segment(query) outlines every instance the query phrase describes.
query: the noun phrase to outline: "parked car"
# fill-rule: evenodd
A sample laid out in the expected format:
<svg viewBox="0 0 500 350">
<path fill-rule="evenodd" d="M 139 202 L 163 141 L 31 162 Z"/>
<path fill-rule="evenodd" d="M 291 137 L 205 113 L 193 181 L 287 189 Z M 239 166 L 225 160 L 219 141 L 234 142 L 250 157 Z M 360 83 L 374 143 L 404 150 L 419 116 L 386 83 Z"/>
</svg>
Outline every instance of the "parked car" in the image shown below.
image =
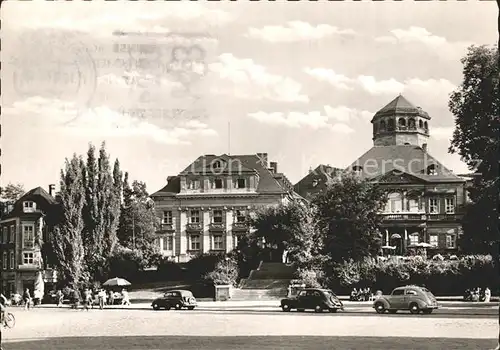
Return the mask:
<svg viewBox="0 0 500 350">
<path fill-rule="evenodd" d="M 196 300 L 191 291 L 187 290 L 172 290 L 167 292 L 161 297 L 156 299 L 152 302 L 152 306 L 154 310 L 158 310 L 162 308 L 169 310 L 172 308 L 179 310 L 183 308 L 187 308 L 189 310 L 193 310 L 197 305 Z"/>
<path fill-rule="evenodd" d="M 434 309 L 438 309 L 439 306 L 435 297 L 430 291 L 423 287 L 417 286 L 402 286 L 394 289 L 390 295 L 383 295 L 374 301 L 373 307 L 377 313 L 382 314 L 386 312 L 386 311 L 393 314 L 400 310 L 408 310 L 413 314 L 417 314 L 421 312 L 425 314 L 431 314 Z"/>
<path fill-rule="evenodd" d="M 284 312 L 290 311 L 293 309 L 297 309 L 297 311 L 304 311 L 307 309 L 312 309 L 316 312 L 322 312 L 327 309 L 330 312 L 337 312 L 338 309 L 343 310 L 343 304 L 339 299 L 332 291 L 327 289 L 306 288 L 301 290 L 295 297 L 286 298 L 281 300 L 281 307 Z"/>
</svg>

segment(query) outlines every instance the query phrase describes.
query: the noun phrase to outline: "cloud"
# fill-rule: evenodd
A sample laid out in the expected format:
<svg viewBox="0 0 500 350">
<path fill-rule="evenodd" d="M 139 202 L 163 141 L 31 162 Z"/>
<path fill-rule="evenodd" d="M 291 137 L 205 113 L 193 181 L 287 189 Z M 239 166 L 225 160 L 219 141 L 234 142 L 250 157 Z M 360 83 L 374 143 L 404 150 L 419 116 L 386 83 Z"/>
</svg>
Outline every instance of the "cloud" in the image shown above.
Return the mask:
<svg viewBox="0 0 500 350">
<path fill-rule="evenodd" d="M 394 44 L 421 44 L 433 50 L 445 58 L 450 58 L 461 57 L 464 53 L 466 49 L 471 43 L 463 42 L 450 42 L 444 37 L 438 36 L 433 34 L 426 29 L 421 27 L 412 26 L 407 29 L 395 29 L 390 31 L 391 35 L 387 36 L 383 36 L 375 38 L 375 41 L 383 43 Z"/>
<path fill-rule="evenodd" d="M 331 119 L 333 119 L 339 122 L 346 123 L 355 119 L 371 119 L 374 113 L 364 110 L 362 111 L 344 106 L 332 107 L 327 104 L 324 108 L 327 116 Z"/>
<path fill-rule="evenodd" d="M 218 94 L 225 94 L 248 99 L 268 99 L 276 101 L 289 102 L 309 102 L 308 96 L 301 93 L 302 85 L 288 77 L 270 73 L 262 66 L 255 63 L 250 59 L 240 59 L 229 53 L 224 53 L 219 56 L 219 61 L 209 65 L 211 71 L 219 76 L 220 80 L 229 82 L 229 86 L 224 86 L 223 81 L 221 86 L 216 86 L 212 88 L 212 92 Z"/>
<path fill-rule="evenodd" d="M 357 81 L 361 86 L 364 90 L 374 95 L 387 94 L 396 94 L 401 93 L 404 88 L 404 84 L 399 82 L 392 78 L 388 80 L 382 80 L 378 81 L 372 76 L 366 76 L 362 75 L 357 77 Z"/>
<path fill-rule="evenodd" d="M 327 82 L 336 87 L 340 89 L 349 90 L 354 89 L 348 85 L 352 83 L 352 79 L 351 79 L 341 74 L 338 74 L 334 71 L 330 69 L 320 68 L 313 68 L 305 67 L 304 72 L 312 76 L 321 81 Z"/>
<path fill-rule="evenodd" d="M 293 128 L 308 127 L 316 130 L 325 128 L 338 133 L 350 133 L 354 131 L 353 129 L 346 125 L 341 123 L 330 123 L 330 118 L 318 111 L 312 111 L 307 113 L 299 112 L 290 112 L 286 114 L 282 112 L 273 112 L 269 113 L 261 111 L 253 113 L 249 113 L 248 116 L 262 123 L 278 126 L 283 126 Z"/>
<path fill-rule="evenodd" d="M 422 95 L 429 95 L 430 92 L 435 98 L 448 98 L 451 92 L 452 92 L 458 87 L 447 79 L 430 79 L 424 80 L 417 78 L 413 78 L 405 81 L 405 91 L 410 91 L 410 92 Z"/>
<path fill-rule="evenodd" d="M 453 133 L 455 129 L 454 127 L 432 127 L 429 132 L 431 137 L 437 140 L 444 141 L 449 141 L 452 139 Z"/>
<path fill-rule="evenodd" d="M 290 21 L 285 25 L 269 26 L 265 26 L 261 28 L 250 27 L 245 35 L 246 37 L 271 42 L 292 42 L 310 40 L 315 40 L 334 35 L 352 35 L 356 33 L 351 29 L 340 29 L 337 27 L 326 24 L 321 24 L 314 26 L 309 23 L 300 21 Z"/>
<path fill-rule="evenodd" d="M 44 126 L 59 129 L 65 132 L 87 137 L 143 137 L 152 139 L 159 143 L 172 144 L 190 144 L 189 138 L 195 136 L 213 136 L 217 134 L 214 130 L 209 128 L 206 124 L 191 121 L 180 127 L 163 128 L 146 119 L 132 116 L 126 113 L 121 113 L 104 106 L 79 111 L 73 103 L 52 99 L 47 99 L 39 97 L 34 97 L 14 103 L 12 107 L 7 108 L 6 114 L 14 114 L 24 117 L 28 116 L 32 119 L 43 121 Z"/>
</svg>

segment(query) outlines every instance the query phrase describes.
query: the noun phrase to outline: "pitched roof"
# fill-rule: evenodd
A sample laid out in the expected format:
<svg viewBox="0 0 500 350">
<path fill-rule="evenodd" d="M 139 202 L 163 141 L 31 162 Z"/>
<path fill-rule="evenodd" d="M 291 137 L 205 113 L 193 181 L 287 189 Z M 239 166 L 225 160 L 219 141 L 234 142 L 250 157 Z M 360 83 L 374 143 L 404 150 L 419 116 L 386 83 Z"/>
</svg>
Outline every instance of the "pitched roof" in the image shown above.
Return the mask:
<svg viewBox="0 0 500 350">
<path fill-rule="evenodd" d="M 361 177 L 367 179 L 374 179 L 393 170 L 397 170 L 414 176 L 427 182 L 465 182 L 465 179 L 457 176 L 420 147 L 412 145 L 396 145 L 394 146 L 374 146 L 349 166 L 346 170 L 353 170 L 355 166 L 361 166 Z M 437 175 L 427 175 L 427 168 L 433 165 Z"/>
<path fill-rule="evenodd" d="M 174 196 L 180 192 L 180 176 L 191 174 L 207 174 L 212 173 L 225 174 L 252 173 L 258 175 L 259 179 L 256 193 L 285 193 L 290 191 L 289 181 L 284 174 L 280 173 L 275 174 L 268 169 L 267 159 L 259 155 L 230 155 L 224 154 L 219 156 L 213 155 L 204 155 L 199 157 L 187 167 L 177 176 L 171 178 L 165 187 L 151 195 L 152 197 L 157 196 Z M 212 167 L 216 160 L 221 160 L 221 167 L 218 171 Z"/>
<path fill-rule="evenodd" d="M 37 187 L 33 189 L 32 189 L 21 196 L 16 203 L 22 201 L 26 198 L 30 198 L 34 196 L 39 196 L 46 200 L 49 204 L 55 204 L 57 203 L 55 199 L 41 187 Z"/>
<path fill-rule="evenodd" d="M 316 169 L 312 170 L 298 182 L 294 185 L 294 189 L 298 194 L 307 199 L 310 199 L 316 194 L 326 187 L 327 183 L 333 178 L 334 178 L 344 170 L 342 169 L 333 167 L 329 165 L 320 164 Z"/>
<path fill-rule="evenodd" d="M 400 94 L 394 99 L 385 106 L 375 113 L 374 118 L 378 116 L 383 116 L 403 114 L 416 114 L 425 118 L 430 119 L 429 115 L 419 107 L 416 106 L 403 96 Z"/>
</svg>

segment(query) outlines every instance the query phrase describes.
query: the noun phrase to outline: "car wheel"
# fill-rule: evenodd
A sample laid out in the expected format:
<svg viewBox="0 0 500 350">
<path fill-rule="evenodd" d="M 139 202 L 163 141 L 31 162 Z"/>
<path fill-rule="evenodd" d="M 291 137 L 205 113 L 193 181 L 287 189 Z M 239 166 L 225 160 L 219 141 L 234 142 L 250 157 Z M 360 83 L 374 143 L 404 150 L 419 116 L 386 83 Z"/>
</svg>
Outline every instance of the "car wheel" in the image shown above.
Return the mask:
<svg viewBox="0 0 500 350">
<path fill-rule="evenodd" d="M 420 309 L 418 305 L 419 304 L 413 303 L 411 304 L 410 305 L 410 310 L 411 314 L 418 314 L 420 311 Z"/>
<path fill-rule="evenodd" d="M 431 314 L 433 310 L 434 309 L 426 309 L 422 311 L 424 312 L 422 313 L 427 314 Z"/>
<path fill-rule="evenodd" d="M 180 305 L 182 304 L 177 303 L 176 302 L 175 307 L 176 310 L 180 310 L 182 306 Z"/>
<path fill-rule="evenodd" d="M 383 303 L 380 302 L 375 304 L 375 309 L 378 314 L 382 314 L 386 311 Z"/>
<path fill-rule="evenodd" d="M 194 306 L 190 306 L 189 305 L 188 310 L 194 310 L 195 307 Z"/>
<path fill-rule="evenodd" d="M 153 304 L 153 309 L 155 310 L 159 310 L 160 308 L 160 306 L 156 303 Z"/>
<path fill-rule="evenodd" d="M 290 306 L 287 304 L 283 304 L 282 306 L 282 310 L 283 312 L 287 312 L 291 311 Z"/>
<path fill-rule="evenodd" d="M 317 305 L 314 310 L 315 310 L 316 313 L 320 313 L 323 312 L 323 308 L 319 305 Z"/>
<path fill-rule="evenodd" d="M 170 312 L 171 308 L 170 306 L 166 306 L 165 308 L 168 312 L 169 310 Z"/>
<path fill-rule="evenodd" d="M 394 309 L 393 310 L 389 310 L 387 311 L 391 314 L 396 314 L 398 310 Z"/>
</svg>

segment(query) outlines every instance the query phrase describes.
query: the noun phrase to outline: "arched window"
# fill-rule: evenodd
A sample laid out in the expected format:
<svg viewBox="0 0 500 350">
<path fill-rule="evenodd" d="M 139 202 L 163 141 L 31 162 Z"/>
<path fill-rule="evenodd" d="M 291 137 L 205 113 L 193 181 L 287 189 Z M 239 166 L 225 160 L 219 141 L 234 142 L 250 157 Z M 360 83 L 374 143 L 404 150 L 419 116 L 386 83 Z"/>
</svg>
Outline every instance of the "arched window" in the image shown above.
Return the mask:
<svg viewBox="0 0 500 350">
<path fill-rule="evenodd" d="M 428 130 L 428 125 L 427 121 L 425 122 L 424 123 L 424 129 L 427 130 Z"/>
<path fill-rule="evenodd" d="M 386 206 L 386 212 L 391 212 L 393 213 L 402 211 L 402 194 L 397 192 L 393 192 L 388 195 L 388 200 Z"/>
<path fill-rule="evenodd" d="M 422 120 L 419 120 L 419 128 L 423 128 L 423 124 Z"/>
<path fill-rule="evenodd" d="M 378 127 L 377 123 L 373 123 L 373 133 L 377 133 L 378 129 Z"/>
<path fill-rule="evenodd" d="M 437 175 L 437 166 L 434 164 L 432 164 L 427 167 L 427 175 Z"/>
<path fill-rule="evenodd" d="M 386 124 L 384 120 L 383 120 L 381 121 L 380 122 L 380 131 L 385 131 L 386 129 Z"/>
<path fill-rule="evenodd" d="M 217 161 L 214 161 L 213 166 L 213 168 L 217 169 L 221 168 L 221 162 L 219 160 L 215 160 Z"/>
<path fill-rule="evenodd" d="M 388 131 L 393 131 L 395 128 L 395 124 L 394 119 L 390 119 L 389 118 L 387 127 Z"/>
<path fill-rule="evenodd" d="M 409 129 L 415 129 L 416 127 L 416 123 L 414 118 L 410 118 L 408 124 Z"/>
<path fill-rule="evenodd" d="M 358 176 L 362 174 L 363 167 L 358 165 L 356 165 L 352 167 L 353 172 L 357 175 L 358 175 Z"/>
<path fill-rule="evenodd" d="M 404 118 L 400 118 L 398 121 L 399 126 L 402 127 L 406 127 L 406 120 Z"/>
</svg>

